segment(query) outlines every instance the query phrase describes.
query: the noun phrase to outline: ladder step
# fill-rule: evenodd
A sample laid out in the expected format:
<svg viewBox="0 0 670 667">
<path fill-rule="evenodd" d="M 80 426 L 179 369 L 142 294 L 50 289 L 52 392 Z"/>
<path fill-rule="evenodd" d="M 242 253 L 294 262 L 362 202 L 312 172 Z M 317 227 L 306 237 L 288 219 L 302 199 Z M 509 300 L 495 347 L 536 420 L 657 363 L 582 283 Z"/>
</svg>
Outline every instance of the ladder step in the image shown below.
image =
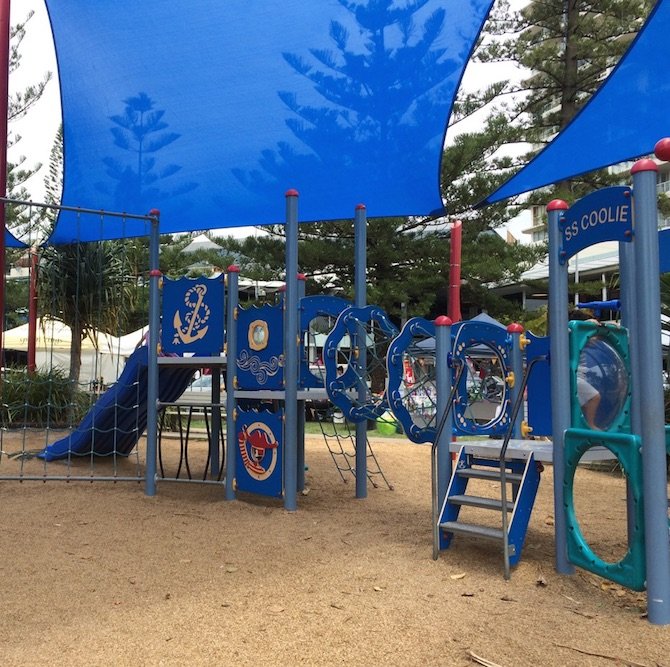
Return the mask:
<svg viewBox="0 0 670 667">
<path fill-rule="evenodd" d="M 502 499 L 490 498 L 468 495 L 452 495 L 446 500 L 450 503 L 463 506 L 467 506 L 500 511 L 502 510 Z M 507 500 L 507 507 L 508 511 L 512 511 L 514 508 L 514 502 Z"/>
<path fill-rule="evenodd" d="M 484 538 L 501 542 L 503 541 L 503 533 L 502 529 L 489 527 L 454 521 L 448 521 L 440 524 L 440 528 L 445 531 L 456 534 L 460 534 Z"/>
<path fill-rule="evenodd" d="M 460 468 L 456 470 L 455 474 L 461 477 L 492 480 L 500 480 L 500 473 L 499 469 Z M 508 472 L 506 478 L 508 482 L 521 482 L 523 477 L 522 473 L 514 473 Z"/>
</svg>

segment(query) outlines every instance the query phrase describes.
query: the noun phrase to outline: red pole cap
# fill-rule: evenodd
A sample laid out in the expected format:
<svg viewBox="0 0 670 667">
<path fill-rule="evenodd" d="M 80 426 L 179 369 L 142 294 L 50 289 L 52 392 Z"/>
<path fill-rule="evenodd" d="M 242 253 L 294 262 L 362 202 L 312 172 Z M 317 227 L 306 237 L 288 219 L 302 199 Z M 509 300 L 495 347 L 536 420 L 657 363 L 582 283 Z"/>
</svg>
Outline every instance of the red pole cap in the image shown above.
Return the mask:
<svg viewBox="0 0 670 667">
<path fill-rule="evenodd" d="M 558 199 L 554 199 L 547 204 L 546 211 L 565 210 L 569 209 L 569 205 L 564 200 Z"/>
<path fill-rule="evenodd" d="M 665 137 L 659 140 L 655 145 L 654 152 L 657 158 L 664 161 L 670 161 L 670 138 Z"/>
<path fill-rule="evenodd" d="M 152 217 L 160 217 L 160 210 L 154 208 L 149 211 L 148 215 Z"/>
<path fill-rule="evenodd" d="M 230 273 L 239 273 L 240 271 L 240 267 L 236 265 L 231 265 L 227 268 L 227 272 Z"/>
<path fill-rule="evenodd" d="M 647 171 L 651 171 L 658 172 L 658 167 L 655 162 L 651 159 L 647 158 L 643 158 L 635 162 L 632 168 L 630 173 L 634 174 Z"/>
<path fill-rule="evenodd" d="M 513 334 L 520 334 L 524 332 L 524 328 L 521 324 L 517 323 L 512 323 L 507 326 L 507 332 Z"/>
<path fill-rule="evenodd" d="M 285 197 L 298 197 L 299 195 L 298 191 L 295 189 L 290 189 L 285 192 Z"/>
<path fill-rule="evenodd" d="M 449 316 L 442 315 L 437 317 L 434 322 L 435 326 L 452 326 L 453 323 L 451 318 L 447 317 Z"/>
<path fill-rule="evenodd" d="M 364 210 L 366 209 L 366 205 L 362 203 L 358 203 L 360 204 L 356 205 L 355 210 Z"/>
</svg>

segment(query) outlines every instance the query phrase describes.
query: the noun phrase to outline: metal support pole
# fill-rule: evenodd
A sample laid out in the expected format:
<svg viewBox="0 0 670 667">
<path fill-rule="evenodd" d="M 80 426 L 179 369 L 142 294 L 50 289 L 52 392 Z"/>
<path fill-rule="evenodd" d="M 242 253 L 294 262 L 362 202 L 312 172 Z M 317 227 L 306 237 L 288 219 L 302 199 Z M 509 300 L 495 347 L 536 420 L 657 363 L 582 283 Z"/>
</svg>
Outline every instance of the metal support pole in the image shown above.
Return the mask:
<svg viewBox="0 0 670 667">
<path fill-rule="evenodd" d="M 566 538 L 567 534 L 564 501 L 564 432 L 571 424 L 570 401 L 570 384 L 568 330 L 568 260 L 560 256 L 562 227 L 560 223 L 569 204 L 561 200 L 553 200 L 548 205 L 549 275 L 550 366 L 551 376 L 551 393 L 553 436 L 554 506 L 555 520 L 555 563 L 557 571 L 562 574 L 574 574 L 574 567 L 568 560 Z"/>
<path fill-rule="evenodd" d="M 237 444 L 235 420 L 236 412 L 236 401 L 235 396 L 236 378 L 237 342 L 237 312 L 239 300 L 238 284 L 239 280 L 239 267 L 232 265 L 228 267 L 227 280 L 227 314 L 226 337 L 226 417 L 225 500 L 235 500 L 235 491 L 234 487 Z"/>
<path fill-rule="evenodd" d="M 297 491 L 301 493 L 305 490 L 305 400 L 299 400 L 297 404 L 297 482 Z M 301 319 L 302 305 L 302 300 L 305 296 L 306 288 L 306 278 L 305 274 L 299 273 L 297 277 L 298 281 L 298 298 L 299 302 L 298 317 L 298 323 Z M 301 340 L 301 348 L 305 341 Z M 300 337 L 301 332 L 297 333 Z M 300 374 L 298 373 L 298 379 Z"/>
<path fill-rule="evenodd" d="M 449 299 L 448 304 L 449 316 L 453 322 L 461 321 L 461 306 L 460 302 L 461 282 L 462 244 L 462 222 L 458 220 L 453 223 L 451 230 L 449 286 Z"/>
<path fill-rule="evenodd" d="M 355 246 L 354 287 L 354 306 L 363 308 L 367 303 L 367 258 L 367 225 L 366 208 L 364 204 L 358 204 L 355 210 L 354 228 Z M 367 498 L 367 420 L 356 423 L 355 434 L 356 439 L 355 458 L 356 486 L 356 498 Z M 359 335 L 358 346 L 359 354 L 357 362 L 360 369 L 365 370 L 367 366 L 367 333 L 363 327 Z M 363 384 L 359 389 L 358 401 L 367 401 L 367 387 Z"/>
<path fill-rule="evenodd" d="M 452 390 L 452 370 L 449 366 L 449 355 L 451 351 L 451 332 L 452 320 L 444 315 L 435 319 L 436 367 L 436 425 L 442 424 L 448 408 L 448 399 Z M 451 419 L 438 433 L 437 450 L 438 510 L 442 507 L 452 473 L 452 465 L 450 453 L 450 443 L 453 432 Z"/>
<path fill-rule="evenodd" d="M 9 94 L 10 38 L 10 0 L 0 0 L 0 58 L 0 193 L 4 198 L 7 194 L 7 174 L 8 170 L 7 161 Z M 4 341 L 5 319 L 6 256 L 5 245 L 6 213 L 6 203 L 0 206 L 0 366 L 5 366 Z"/>
<path fill-rule="evenodd" d="M 638 340 L 636 347 L 639 367 L 645 370 L 645 381 L 640 383 L 640 418 L 642 442 L 642 453 L 648 618 L 652 624 L 670 624 L 670 546 L 668 538 L 668 506 L 665 437 L 664 400 L 662 382 L 662 355 L 661 340 L 659 266 L 656 187 L 657 166 L 652 160 L 644 159 L 636 162 L 631 171 L 633 183 L 634 241 L 636 273 L 636 291 L 637 320 L 634 324 L 633 334 Z"/>
<path fill-rule="evenodd" d="M 298 268 L 298 192 L 294 190 L 287 190 L 286 195 L 286 287 L 284 303 L 284 372 L 285 394 L 284 457 L 284 508 L 289 511 L 297 511 L 297 436 L 298 406 L 297 402 L 298 368 L 298 282 L 297 278 Z"/>
<path fill-rule="evenodd" d="M 523 375 L 523 352 L 521 346 L 521 337 L 524 332 L 523 328 L 520 324 L 514 323 L 507 326 L 507 331 L 511 338 L 511 369 L 514 379 L 510 391 L 510 404 L 515 405 L 518 399 Z M 524 411 L 522 406 L 518 413 L 512 428 L 512 437 L 518 439 L 522 438 L 521 429 L 521 425 L 524 419 Z"/>
<path fill-rule="evenodd" d="M 29 304 L 28 333 L 28 350 L 27 369 L 29 374 L 34 374 L 36 370 L 36 347 L 37 331 L 38 297 L 37 288 L 38 282 L 39 260 L 38 252 L 37 248 L 33 247 L 30 250 Z"/>
<path fill-rule="evenodd" d="M 148 214 L 152 216 L 150 236 L 150 270 L 148 358 L 147 420 L 147 437 L 145 495 L 154 496 L 156 492 L 158 415 L 159 387 L 158 351 L 160 336 L 160 281 L 162 276 L 159 266 L 160 243 L 159 222 L 160 211 L 153 209 Z"/>
<path fill-rule="evenodd" d="M 640 410 L 640 395 L 641 369 L 638 362 L 638 354 L 637 349 L 638 337 L 630 334 L 634 327 L 634 323 L 638 321 L 635 291 L 635 257 L 634 246 L 629 242 L 619 242 L 619 248 L 621 323 L 629 332 L 629 354 L 631 373 L 631 429 L 634 434 L 641 435 Z M 634 504 L 630 480 L 626 478 L 627 496 L 627 520 L 628 542 L 630 547 L 635 528 Z"/>
</svg>

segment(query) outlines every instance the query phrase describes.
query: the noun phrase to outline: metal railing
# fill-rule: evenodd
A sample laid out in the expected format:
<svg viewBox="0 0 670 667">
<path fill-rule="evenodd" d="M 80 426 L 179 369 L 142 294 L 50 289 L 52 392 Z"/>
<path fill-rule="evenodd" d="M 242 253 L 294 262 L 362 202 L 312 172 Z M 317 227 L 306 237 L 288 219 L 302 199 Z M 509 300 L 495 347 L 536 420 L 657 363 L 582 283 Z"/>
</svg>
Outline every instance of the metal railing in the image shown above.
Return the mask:
<svg viewBox="0 0 670 667">
<path fill-rule="evenodd" d="M 501 499 L 502 521 L 504 568 L 504 576 L 506 580 L 510 580 L 510 553 L 508 537 L 507 483 L 507 473 L 505 460 L 506 454 L 513 432 L 520 408 L 524 401 L 524 396 L 528 380 L 535 364 L 548 359 L 548 355 L 541 355 L 531 360 L 525 370 L 517 397 L 513 405 L 510 422 L 510 426 L 505 435 L 501 449 L 499 458 L 501 489 Z"/>
<path fill-rule="evenodd" d="M 466 367 L 462 360 L 454 360 L 454 364 L 458 363 L 459 367 L 447 402 L 445 411 L 436 430 L 435 438 L 431 448 L 431 507 L 433 534 L 433 560 L 437 560 L 439 552 L 438 495 L 439 493 L 437 476 L 438 478 L 437 447 L 439 440 L 453 408 L 454 401 L 462 375 Z"/>
</svg>

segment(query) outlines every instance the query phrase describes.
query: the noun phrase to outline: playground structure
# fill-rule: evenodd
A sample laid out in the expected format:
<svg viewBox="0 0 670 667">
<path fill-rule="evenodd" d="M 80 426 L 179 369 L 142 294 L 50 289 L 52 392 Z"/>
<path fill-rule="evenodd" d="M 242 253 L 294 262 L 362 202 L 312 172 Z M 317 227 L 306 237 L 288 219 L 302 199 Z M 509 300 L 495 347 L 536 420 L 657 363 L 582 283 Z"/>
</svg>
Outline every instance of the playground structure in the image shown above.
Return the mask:
<svg viewBox="0 0 670 667">
<path fill-rule="evenodd" d="M 641 296 L 631 297 L 630 279 L 636 243 L 659 244 L 656 233 L 645 239 L 643 225 L 656 214 L 643 198 L 632 198 L 630 187 L 593 194 L 569 209 L 561 201 L 549 204 L 552 234 L 568 228 L 570 218 L 589 219 L 589 212 L 613 206 L 637 206 L 634 240 L 630 214 L 619 213 L 621 225 L 587 224 L 577 246 L 552 239 L 551 334 L 547 339 L 524 333 L 517 324 L 505 328 L 490 322 L 411 319 L 399 333 L 379 309 L 365 304 L 357 275 L 357 305 L 332 297 L 304 297 L 296 264 L 297 192 L 287 192 L 287 285 L 282 303 L 242 309 L 237 302 L 237 267 L 230 267 L 226 279 L 166 281 L 154 267 L 151 273 L 151 318 L 148 347 L 140 348 L 127 365 L 123 375 L 143 378 L 138 382 L 124 382 L 124 376 L 101 398 L 75 433 L 48 444 L 37 456 L 42 461 L 125 457 L 133 452 L 146 424 L 147 448 L 141 471 L 128 479 L 144 481 L 147 495 L 156 493 L 157 462 L 161 462 L 159 413 L 174 404 L 197 368 L 209 367 L 213 375 L 207 461 L 210 483 L 221 484 L 229 501 L 242 492 L 282 498 L 285 509 L 296 510 L 298 494 L 304 489 L 304 401 L 329 399 L 354 425 L 354 465 L 346 464 L 356 479 L 356 496 L 365 497 L 370 470 L 366 434 L 368 422 L 390 409 L 411 441 L 431 443 L 434 454 L 434 557 L 457 536 L 477 536 L 501 543 L 506 573 L 519 561 L 543 463 L 554 463 L 556 503 L 557 566 L 569 571 L 573 563 L 637 590 L 650 586 L 649 544 L 660 542 L 646 524 L 663 518 L 662 542 L 667 541 L 667 498 L 664 479 L 662 510 L 650 512 L 644 472 L 643 422 L 634 359 L 642 354 L 635 336 L 644 336 L 629 309 L 631 301 L 645 306 Z M 573 479 L 579 462 L 616 457 L 627 476 L 630 492 L 629 551 L 619 563 L 603 563 L 585 542 L 574 512 Z M 568 323 L 566 262 L 572 252 L 612 237 L 621 241 L 623 328 L 593 323 Z M 591 430 L 576 400 L 579 359 L 594 356 L 603 381 L 614 367 L 624 388 L 615 397 L 604 397 L 598 431 Z M 310 323 L 321 316 L 335 322 L 323 345 L 323 371 L 314 373 Z M 500 527 L 480 526 L 462 520 L 461 511 L 471 506 L 500 512 Z M 356 208 L 357 272 L 365 265 L 365 208 Z M 501 497 L 489 498 L 466 492 L 472 479 L 498 480 Z M 646 161 L 632 173 L 636 190 L 655 172 Z M 225 420 L 227 437 L 223 439 L 219 374 L 226 372 Z M 663 473 L 666 447 L 664 423 L 660 428 Z M 19 479 L 51 479 L 45 469 L 40 475 L 20 474 Z M 160 220 L 150 216 L 155 244 Z M 378 382 L 380 368 L 387 377 L 380 392 Z M 553 443 L 525 437 L 553 436 Z M 551 376 L 552 399 L 547 401 L 547 385 Z M 615 357 L 603 361 L 602 349 Z M 552 365 L 548 358 L 566 360 Z M 480 412 L 485 402 L 490 412 Z"/>
</svg>

